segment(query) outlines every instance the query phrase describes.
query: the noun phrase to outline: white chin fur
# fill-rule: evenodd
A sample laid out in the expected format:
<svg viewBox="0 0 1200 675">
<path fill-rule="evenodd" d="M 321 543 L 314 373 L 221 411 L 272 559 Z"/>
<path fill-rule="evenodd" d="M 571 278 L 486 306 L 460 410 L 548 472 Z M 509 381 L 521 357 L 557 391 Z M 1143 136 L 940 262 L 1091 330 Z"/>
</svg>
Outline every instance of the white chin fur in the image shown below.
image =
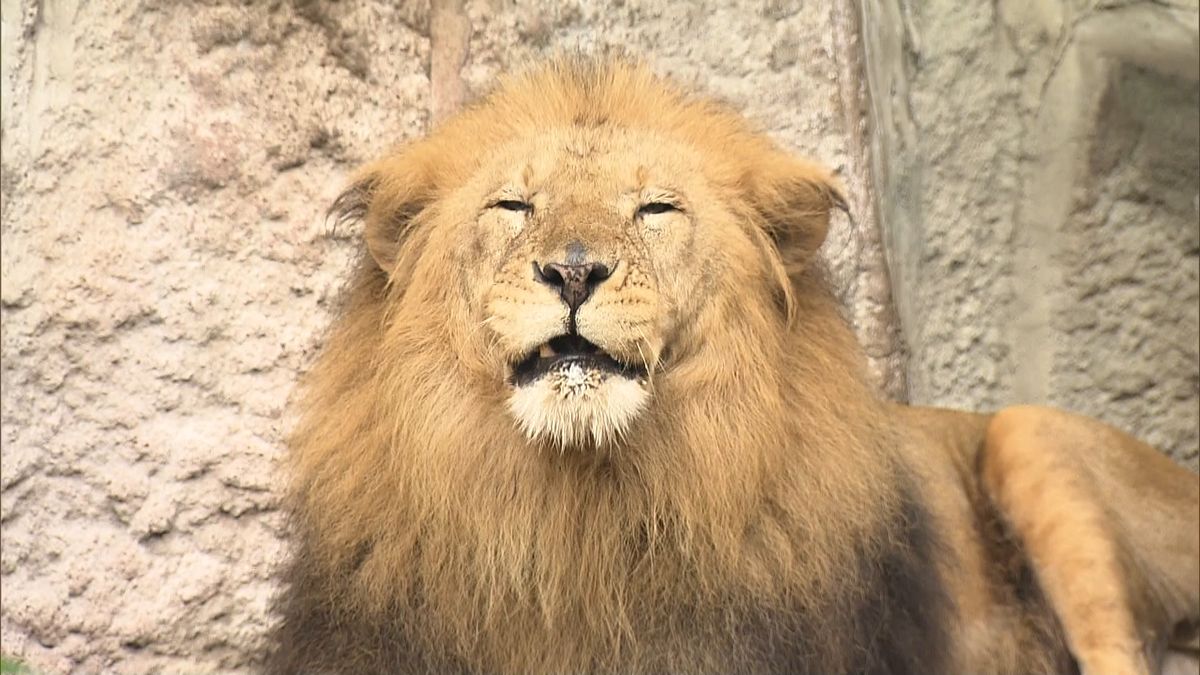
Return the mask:
<svg viewBox="0 0 1200 675">
<path fill-rule="evenodd" d="M 591 444 L 602 446 L 618 440 L 645 405 L 649 395 L 642 383 L 620 376 L 582 368 L 573 364 L 515 389 L 510 399 L 510 409 L 524 432 L 532 439 L 549 440 L 563 448 Z"/>
</svg>

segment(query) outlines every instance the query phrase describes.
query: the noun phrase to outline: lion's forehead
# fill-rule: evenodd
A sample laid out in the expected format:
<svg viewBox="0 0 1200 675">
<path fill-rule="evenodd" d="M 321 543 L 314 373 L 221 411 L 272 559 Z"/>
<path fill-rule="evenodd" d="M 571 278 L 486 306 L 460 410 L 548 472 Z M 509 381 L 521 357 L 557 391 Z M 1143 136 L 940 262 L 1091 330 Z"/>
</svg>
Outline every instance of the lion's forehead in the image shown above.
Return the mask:
<svg viewBox="0 0 1200 675">
<path fill-rule="evenodd" d="M 639 189 L 653 185 L 663 185 L 680 190 L 685 184 L 703 183 L 706 168 L 720 164 L 720 158 L 707 155 L 688 143 L 651 130 L 627 128 L 595 129 L 562 128 L 532 131 L 500 143 L 489 152 L 483 154 L 478 173 L 485 177 L 480 186 L 496 190 L 508 187 L 546 193 L 562 199 L 608 206 L 617 198 L 633 196 Z"/>
</svg>

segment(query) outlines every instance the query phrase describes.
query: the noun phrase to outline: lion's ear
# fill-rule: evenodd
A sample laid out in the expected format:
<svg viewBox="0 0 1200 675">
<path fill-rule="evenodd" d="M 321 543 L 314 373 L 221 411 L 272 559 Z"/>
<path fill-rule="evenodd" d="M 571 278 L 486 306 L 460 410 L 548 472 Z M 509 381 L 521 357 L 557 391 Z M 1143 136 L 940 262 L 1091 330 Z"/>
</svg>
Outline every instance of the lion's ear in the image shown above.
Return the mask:
<svg viewBox="0 0 1200 675">
<path fill-rule="evenodd" d="M 400 255 L 401 249 L 415 218 L 426 206 L 430 197 L 430 172 L 424 170 L 414 153 L 403 153 L 398 156 L 380 161 L 363 169 L 352 183 L 331 205 L 328 214 L 336 226 L 348 223 L 364 222 L 363 235 L 368 251 L 378 266 L 386 273 L 391 273 Z"/>
<path fill-rule="evenodd" d="M 762 162 L 756 168 L 756 178 L 753 182 L 753 198 L 762 217 L 765 229 L 777 248 L 781 261 L 789 273 L 797 271 L 822 244 L 828 231 L 831 209 L 849 210 L 841 189 L 830 171 L 818 165 L 781 154 Z"/>
<path fill-rule="evenodd" d="M 333 230 L 346 225 L 353 225 L 362 221 L 366 216 L 372 193 L 377 182 L 377 178 L 372 174 L 360 176 L 353 182 L 335 199 L 326 212 L 326 222 L 331 223 Z"/>
</svg>

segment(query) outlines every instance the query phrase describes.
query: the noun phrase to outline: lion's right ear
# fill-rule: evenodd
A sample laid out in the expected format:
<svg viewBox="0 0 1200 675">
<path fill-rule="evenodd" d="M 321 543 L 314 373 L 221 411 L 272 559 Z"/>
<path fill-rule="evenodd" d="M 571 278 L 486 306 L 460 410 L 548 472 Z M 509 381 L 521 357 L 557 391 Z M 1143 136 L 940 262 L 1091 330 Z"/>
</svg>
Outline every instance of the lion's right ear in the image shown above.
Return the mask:
<svg viewBox="0 0 1200 675">
<path fill-rule="evenodd" d="M 783 263 L 790 273 L 803 267 L 824 241 L 828 232 L 831 210 L 849 211 L 841 188 L 829 170 L 817 164 L 781 153 L 761 159 L 755 168 L 755 179 L 753 183 L 753 198 L 764 219 L 765 229 L 775 243 Z"/>
<path fill-rule="evenodd" d="M 817 164 L 794 157 L 782 151 L 773 150 L 759 155 L 746 179 L 751 203 L 760 217 L 760 236 L 764 237 L 771 251 L 768 260 L 780 292 L 779 296 L 789 322 L 795 319 L 794 282 L 807 268 L 827 236 L 832 209 L 847 210 L 847 205 L 840 186 L 829 170 Z"/>
<path fill-rule="evenodd" d="M 395 266 L 414 219 L 426 206 L 430 197 L 430 175 L 411 154 L 407 153 L 380 161 L 365 168 L 345 191 L 335 199 L 327 214 L 335 226 L 363 222 L 363 235 L 368 251 L 381 270 L 390 274 Z"/>
</svg>

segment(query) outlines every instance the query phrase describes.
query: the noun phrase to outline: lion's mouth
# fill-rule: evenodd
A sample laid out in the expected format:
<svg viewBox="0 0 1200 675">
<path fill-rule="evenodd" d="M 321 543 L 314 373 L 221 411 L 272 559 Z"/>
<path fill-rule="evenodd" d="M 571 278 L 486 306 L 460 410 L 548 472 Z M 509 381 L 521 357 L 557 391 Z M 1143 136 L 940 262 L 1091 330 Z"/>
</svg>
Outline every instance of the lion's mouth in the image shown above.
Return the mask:
<svg viewBox="0 0 1200 675">
<path fill-rule="evenodd" d="M 537 349 L 514 365 L 512 379 L 513 384 L 520 386 L 530 383 L 550 373 L 574 366 L 582 369 L 603 373 L 610 373 L 633 379 L 645 377 L 646 371 L 644 367 L 621 362 L 581 336 L 575 335 L 560 335 L 543 344 Z"/>
</svg>

